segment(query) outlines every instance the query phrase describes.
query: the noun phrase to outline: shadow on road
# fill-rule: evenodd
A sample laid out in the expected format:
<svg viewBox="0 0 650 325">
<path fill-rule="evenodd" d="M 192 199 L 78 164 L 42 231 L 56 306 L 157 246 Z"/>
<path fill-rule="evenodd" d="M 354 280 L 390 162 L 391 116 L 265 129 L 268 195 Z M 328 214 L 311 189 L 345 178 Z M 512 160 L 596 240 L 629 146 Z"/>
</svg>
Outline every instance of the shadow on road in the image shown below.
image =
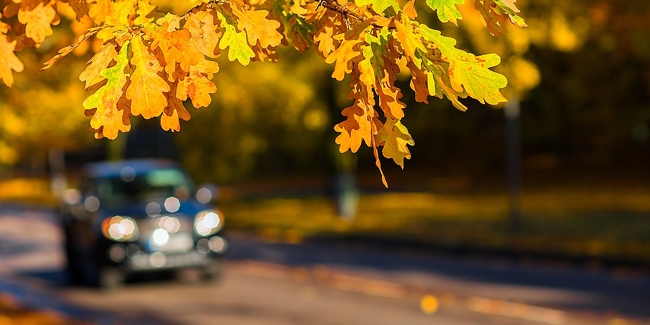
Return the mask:
<svg viewBox="0 0 650 325">
<path fill-rule="evenodd" d="M 43 270 L 41 271 L 24 273 L 19 275 L 19 277 L 28 277 L 27 282 L 21 280 L 17 281 L 6 279 L 0 277 L 0 292 L 11 295 L 22 306 L 26 308 L 32 308 L 40 310 L 52 310 L 64 315 L 72 319 L 99 325 L 117 324 L 170 325 L 177 325 L 179 324 L 158 318 L 156 315 L 144 311 L 137 314 L 133 314 L 125 315 L 111 311 L 85 307 L 70 303 L 61 297 L 59 292 L 48 290 L 43 290 L 43 283 L 38 281 L 46 281 L 48 285 L 52 285 L 64 287 L 66 286 L 65 276 L 61 270 Z M 103 294 L 98 291 L 97 294 Z"/>
<path fill-rule="evenodd" d="M 364 246 L 360 247 L 338 244 L 334 242 L 293 245 L 281 243 L 270 243 L 247 239 L 232 238 L 229 258 L 233 260 L 253 260 L 281 264 L 294 267 L 313 267 L 324 266 L 355 270 L 377 270 L 394 279 L 402 279 L 411 286 L 424 288 L 436 292 L 450 290 L 449 292 L 465 291 L 466 295 L 485 295 L 510 300 L 518 300 L 527 295 L 539 303 L 550 307 L 582 311 L 610 311 L 637 318 L 650 318 L 650 310 L 647 303 L 650 299 L 650 277 L 647 273 L 639 274 L 616 273 L 610 270 L 590 270 L 583 267 L 542 263 L 522 263 L 511 260 L 484 258 L 458 258 L 419 251 L 399 250 L 385 250 Z"/>
</svg>

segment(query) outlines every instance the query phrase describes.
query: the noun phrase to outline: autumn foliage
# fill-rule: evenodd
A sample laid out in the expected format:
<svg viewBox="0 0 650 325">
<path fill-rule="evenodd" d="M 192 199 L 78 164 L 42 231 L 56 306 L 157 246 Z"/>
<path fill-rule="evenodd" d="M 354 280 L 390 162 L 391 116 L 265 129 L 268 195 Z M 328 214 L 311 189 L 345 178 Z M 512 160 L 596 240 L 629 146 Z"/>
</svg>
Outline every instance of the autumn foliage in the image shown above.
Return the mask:
<svg viewBox="0 0 650 325">
<path fill-rule="evenodd" d="M 419 21 L 415 0 L 401 3 L 396 0 L 306 0 L 188 0 L 192 8 L 184 14 L 161 13 L 147 0 L 0 0 L 2 10 L 0 24 L 0 77 L 8 87 L 13 83 L 13 72 L 22 72 L 23 65 L 15 53 L 25 48 L 37 48 L 53 33 L 52 26 L 59 24 L 61 11 L 73 11 L 76 20 L 87 22 L 89 26 L 75 43 L 64 48 L 43 66 L 47 69 L 86 41 L 93 39 L 101 44 L 79 77 L 90 94 L 82 104 L 96 138 L 116 138 L 120 132 L 131 130 L 130 116 L 141 116 L 147 119 L 159 117 L 162 129 L 180 131 L 180 120 L 189 120 L 190 114 L 182 103 L 189 100 L 195 108 L 208 106 L 217 89 L 212 80 L 220 68 L 216 60 L 222 53 L 230 60 L 247 66 L 251 61 L 278 61 L 276 49 L 280 46 L 291 46 L 302 53 L 313 47 L 328 64 L 334 64 L 333 78 L 339 81 L 349 80 L 351 105 L 341 110 L 345 120 L 333 127 L 339 134 L 335 140 L 341 152 L 358 150 L 363 143 L 372 148 L 380 171 L 379 151 L 400 166 L 411 156 L 408 147 L 415 143 L 402 121 L 405 106 L 400 88 L 396 87 L 396 74 L 401 71 L 409 71 L 416 101 L 427 103 L 430 96 L 448 99 L 458 109 L 467 110 L 459 99 L 469 97 L 491 105 L 506 101 L 499 90 L 507 85 L 506 78 L 490 69 L 501 62 L 497 54 L 477 56 L 457 48 L 455 40 Z M 472 1 L 489 33 L 496 36 L 507 32 L 506 25 L 526 26 L 513 0 L 427 0 L 426 7 L 435 11 L 440 21 L 455 23 L 463 17 L 456 5 Z"/>
</svg>

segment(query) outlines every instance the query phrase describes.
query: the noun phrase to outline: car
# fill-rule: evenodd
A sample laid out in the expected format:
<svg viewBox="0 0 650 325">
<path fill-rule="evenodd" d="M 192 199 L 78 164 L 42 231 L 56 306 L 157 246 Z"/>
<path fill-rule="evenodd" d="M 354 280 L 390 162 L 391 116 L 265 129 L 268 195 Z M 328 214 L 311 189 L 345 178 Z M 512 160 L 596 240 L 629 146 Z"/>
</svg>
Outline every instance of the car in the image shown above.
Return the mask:
<svg viewBox="0 0 650 325">
<path fill-rule="evenodd" d="M 197 189 L 187 172 L 176 162 L 157 159 L 139 159 L 110 162 L 99 162 L 86 164 L 81 170 L 79 189 L 68 189 L 63 194 L 59 211 L 62 229 L 67 272 L 72 283 L 92 284 L 106 289 L 113 289 L 119 286 L 131 275 L 160 271 L 169 271 L 192 268 L 200 270 L 202 279 L 208 280 L 217 278 L 221 275 L 224 256 L 229 244 L 224 236 L 224 217 L 222 212 L 213 206 L 216 186 L 205 186 Z"/>
</svg>

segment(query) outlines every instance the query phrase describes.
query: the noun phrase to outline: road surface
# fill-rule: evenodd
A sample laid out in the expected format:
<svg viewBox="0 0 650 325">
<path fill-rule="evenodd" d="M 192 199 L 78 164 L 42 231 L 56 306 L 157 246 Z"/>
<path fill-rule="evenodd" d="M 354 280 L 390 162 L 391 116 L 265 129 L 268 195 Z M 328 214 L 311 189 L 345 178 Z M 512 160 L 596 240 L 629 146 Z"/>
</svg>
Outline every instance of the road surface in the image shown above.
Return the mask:
<svg viewBox="0 0 650 325">
<path fill-rule="evenodd" d="M 5 207 L 0 207 L 0 290 L 12 294 L 22 303 L 39 308 L 53 309 L 77 319 L 99 324 L 418 324 L 490 325 L 527 324 L 650 324 L 650 278 L 647 274 L 583 268 L 567 265 L 525 263 L 502 260 L 437 256 L 420 252 L 391 251 L 322 243 L 295 245 L 265 242 L 239 235 L 231 236 L 231 249 L 225 275 L 221 282 L 205 284 L 195 280 L 196 274 L 189 272 L 180 275 L 180 279 L 160 279 L 135 281 L 115 292 L 103 293 L 91 288 L 69 287 L 62 272 L 63 259 L 60 249 L 60 236 L 51 213 L 46 210 Z"/>
</svg>

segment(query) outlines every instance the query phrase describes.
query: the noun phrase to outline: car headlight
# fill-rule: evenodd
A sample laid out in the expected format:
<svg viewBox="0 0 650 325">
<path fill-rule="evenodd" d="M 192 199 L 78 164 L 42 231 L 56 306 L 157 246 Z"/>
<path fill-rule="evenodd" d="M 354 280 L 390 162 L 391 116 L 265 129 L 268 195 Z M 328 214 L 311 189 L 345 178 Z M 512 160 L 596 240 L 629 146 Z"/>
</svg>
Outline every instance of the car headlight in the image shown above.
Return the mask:
<svg viewBox="0 0 650 325">
<path fill-rule="evenodd" d="M 213 234 L 220 230 L 223 226 L 223 217 L 220 211 L 207 210 L 201 212 L 196 215 L 194 223 L 194 228 L 197 234 L 204 236 L 208 236 Z"/>
<path fill-rule="evenodd" d="M 125 241 L 134 240 L 139 237 L 139 232 L 136 221 L 131 218 L 119 216 L 115 216 L 110 218 L 105 219 L 102 223 L 102 232 L 105 237 L 117 241 Z"/>
</svg>

